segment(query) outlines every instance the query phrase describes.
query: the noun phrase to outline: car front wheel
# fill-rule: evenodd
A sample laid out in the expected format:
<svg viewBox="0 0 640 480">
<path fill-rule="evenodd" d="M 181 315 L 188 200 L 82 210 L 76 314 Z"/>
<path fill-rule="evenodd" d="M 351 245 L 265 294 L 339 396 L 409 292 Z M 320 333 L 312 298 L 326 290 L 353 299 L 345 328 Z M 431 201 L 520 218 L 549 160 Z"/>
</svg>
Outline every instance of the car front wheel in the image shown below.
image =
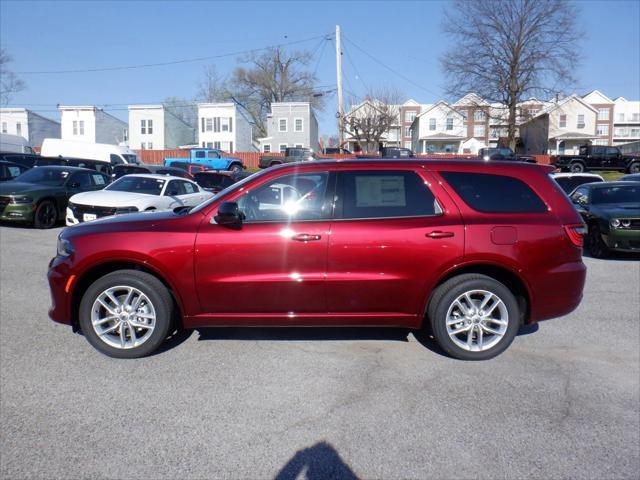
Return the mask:
<svg viewBox="0 0 640 480">
<path fill-rule="evenodd" d="M 120 270 L 106 275 L 98 279 L 87 289 L 80 304 L 79 323 L 83 333 L 91 345 L 104 354 L 117 358 L 137 358 L 145 356 L 157 349 L 167 336 L 173 312 L 173 301 L 166 287 L 155 277 L 145 272 L 134 270 Z"/>
<path fill-rule="evenodd" d="M 634 162 L 629 166 L 628 171 L 631 174 L 636 174 L 640 173 L 640 162 Z"/>
<path fill-rule="evenodd" d="M 34 224 L 35 228 L 42 229 L 48 229 L 53 227 L 57 224 L 58 216 L 57 208 L 54 202 L 49 200 L 43 200 L 37 207 L 34 213 Z"/>
<path fill-rule="evenodd" d="M 435 340 L 446 353 L 455 358 L 463 360 L 485 360 L 496 356 L 505 350 L 511 344 L 517 333 L 520 323 L 520 313 L 517 301 L 512 293 L 505 285 L 490 277 L 479 274 L 463 274 L 447 281 L 437 288 L 431 300 L 428 311 L 428 317 Z"/>
<path fill-rule="evenodd" d="M 585 165 L 580 162 L 575 162 L 570 164 L 570 168 L 569 169 L 571 173 L 581 173 L 585 171 Z"/>
</svg>

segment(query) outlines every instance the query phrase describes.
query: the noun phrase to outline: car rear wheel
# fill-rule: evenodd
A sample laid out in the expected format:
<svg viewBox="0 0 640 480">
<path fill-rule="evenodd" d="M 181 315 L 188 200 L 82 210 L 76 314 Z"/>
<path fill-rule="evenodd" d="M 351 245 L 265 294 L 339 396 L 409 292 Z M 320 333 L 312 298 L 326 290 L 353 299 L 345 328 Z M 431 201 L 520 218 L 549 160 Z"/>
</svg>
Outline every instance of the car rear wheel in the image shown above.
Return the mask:
<svg viewBox="0 0 640 480">
<path fill-rule="evenodd" d="M 636 174 L 640 173 L 640 162 L 634 162 L 629 166 L 628 171 L 631 174 Z"/>
<path fill-rule="evenodd" d="M 492 278 L 481 274 L 463 274 L 447 281 L 437 288 L 431 300 L 428 311 L 428 318 L 435 339 L 443 350 L 452 357 L 463 360 L 484 360 L 492 358 L 503 352 L 511 344 L 519 329 L 520 315 L 518 304 L 513 294 L 506 286 Z"/>
<path fill-rule="evenodd" d="M 591 256 L 595 258 L 604 258 L 608 256 L 609 250 L 606 244 L 602 238 L 600 227 L 596 223 L 592 223 L 589 227 L 587 239 L 587 247 Z"/>
<path fill-rule="evenodd" d="M 34 217 L 34 224 L 35 228 L 42 229 L 48 229 L 53 227 L 56 225 L 58 218 L 58 214 L 56 205 L 51 200 L 45 200 L 38 205 L 35 212 Z"/>
<path fill-rule="evenodd" d="M 134 270 L 120 270 L 106 275 L 97 280 L 87 289 L 80 304 L 79 323 L 83 333 L 91 345 L 104 354 L 117 358 L 137 358 L 145 356 L 157 349 L 166 337 L 171 323 L 173 308 L 173 301 L 166 287 L 155 277 L 147 273 Z"/>
<path fill-rule="evenodd" d="M 570 168 L 569 169 L 571 173 L 581 173 L 585 171 L 585 165 L 580 162 L 574 162 L 570 164 Z"/>
</svg>

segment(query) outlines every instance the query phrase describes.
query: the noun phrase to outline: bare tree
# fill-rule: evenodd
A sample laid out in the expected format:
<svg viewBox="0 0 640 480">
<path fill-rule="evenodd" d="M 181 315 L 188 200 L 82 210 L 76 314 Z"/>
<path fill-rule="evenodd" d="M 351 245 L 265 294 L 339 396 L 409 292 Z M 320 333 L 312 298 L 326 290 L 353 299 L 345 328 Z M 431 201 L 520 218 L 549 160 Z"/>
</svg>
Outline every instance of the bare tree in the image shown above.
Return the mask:
<svg viewBox="0 0 640 480">
<path fill-rule="evenodd" d="M 16 74 L 9 70 L 8 65 L 14 60 L 5 49 L 0 49 L 0 105 L 7 105 L 14 94 L 24 90 L 26 86 L 23 80 L 19 79 Z"/>
<path fill-rule="evenodd" d="M 203 80 L 198 84 L 197 100 L 204 102 L 226 102 L 231 101 L 231 94 L 227 80 L 219 75 L 215 66 L 216 65 L 208 65 L 204 70 Z"/>
<path fill-rule="evenodd" d="M 378 89 L 368 93 L 363 100 L 359 101 L 352 98 L 351 102 L 353 106 L 344 118 L 344 122 L 347 135 L 357 142 L 362 150 L 367 153 L 377 153 L 379 145 L 385 140 L 397 141 L 399 137 L 399 106 L 402 97 L 400 93 L 392 89 Z"/>
<path fill-rule="evenodd" d="M 243 107 L 248 112 L 256 126 L 256 134 L 263 136 L 267 135 L 266 124 L 266 117 L 273 102 L 296 101 L 309 101 L 315 109 L 321 109 L 323 105 L 323 100 L 316 90 L 317 79 L 314 73 L 307 69 L 312 57 L 310 53 L 301 51 L 287 52 L 280 48 L 272 48 L 260 54 L 251 54 L 240 61 L 248 66 L 240 66 L 235 69 L 231 78 L 228 91 L 232 99 Z"/>
<path fill-rule="evenodd" d="M 458 96 L 474 91 L 487 100 L 505 104 L 508 110 L 507 122 L 509 147 L 516 148 L 517 104 L 522 100 L 532 96 L 551 96 L 574 82 L 573 73 L 579 60 L 578 42 L 583 34 L 575 27 L 579 24 L 576 8 L 566 0 L 456 0 L 445 13 L 443 29 L 454 41 L 451 48 L 441 59 L 441 64 L 449 82 L 448 94 Z"/>
</svg>

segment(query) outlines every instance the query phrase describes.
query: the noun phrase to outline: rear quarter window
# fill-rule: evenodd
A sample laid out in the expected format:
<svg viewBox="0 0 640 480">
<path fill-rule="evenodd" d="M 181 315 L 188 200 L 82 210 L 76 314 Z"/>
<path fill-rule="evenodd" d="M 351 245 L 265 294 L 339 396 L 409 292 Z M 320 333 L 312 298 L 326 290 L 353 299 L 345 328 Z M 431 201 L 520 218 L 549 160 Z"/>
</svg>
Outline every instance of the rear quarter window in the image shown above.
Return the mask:
<svg viewBox="0 0 640 480">
<path fill-rule="evenodd" d="M 460 172 L 440 172 L 440 174 L 469 207 L 480 212 L 489 213 L 543 213 L 547 211 L 546 205 L 534 191 L 524 182 L 516 178 L 502 175 Z"/>
</svg>

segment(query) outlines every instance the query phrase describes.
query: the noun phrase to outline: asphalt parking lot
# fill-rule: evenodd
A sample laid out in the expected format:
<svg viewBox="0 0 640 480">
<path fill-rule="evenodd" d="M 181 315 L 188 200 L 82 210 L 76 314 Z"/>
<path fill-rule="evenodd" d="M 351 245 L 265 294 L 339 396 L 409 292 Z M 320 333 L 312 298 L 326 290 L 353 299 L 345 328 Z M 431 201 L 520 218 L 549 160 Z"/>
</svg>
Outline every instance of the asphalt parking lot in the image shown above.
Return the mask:
<svg viewBox="0 0 640 480">
<path fill-rule="evenodd" d="M 206 329 L 178 337 L 171 347 L 147 359 L 129 361 L 113 360 L 98 353 L 80 336 L 48 319 L 49 293 L 45 274 L 60 229 L 41 231 L 0 226 L 0 475 L 4 478 L 310 478 L 637 478 L 640 470 L 640 262 L 627 256 L 611 260 L 587 259 L 588 277 L 584 301 L 576 312 L 522 333 L 505 354 L 488 362 L 470 363 L 445 358 L 431 343 L 400 330 L 282 329 Z"/>
</svg>

